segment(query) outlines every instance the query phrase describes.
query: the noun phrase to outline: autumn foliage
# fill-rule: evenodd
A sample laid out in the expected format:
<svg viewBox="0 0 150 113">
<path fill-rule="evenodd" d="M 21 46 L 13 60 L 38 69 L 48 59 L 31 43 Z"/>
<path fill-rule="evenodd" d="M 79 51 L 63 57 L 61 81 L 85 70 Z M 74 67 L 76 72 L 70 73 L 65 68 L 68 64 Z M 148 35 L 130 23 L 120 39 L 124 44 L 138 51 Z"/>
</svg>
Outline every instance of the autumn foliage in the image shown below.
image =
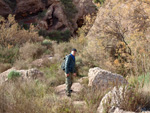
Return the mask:
<svg viewBox="0 0 150 113">
<path fill-rule="evenodd" d="M 150 55 L 149 56 L 150 50 L 149 52 L 150 38 L 149 40 L 150 32 L 150 26 L 149 28 L 150 20 L 150 10 L 148 1 L 144 1 L 138 0 L 139 1 L 130 0 L 126 1 L 122 0 L 106 0 L 104 5 L 100 8 L 95 22 L 93 26 L 88 34 L 88 45 L 87 49 L 90 54 L 92 55 L 93 59 L 98 60 L 99 64 L 99 66 L 121 74 L 125 76 L 130 75 L 139 75 L 143 73 L 147 73 L 149 69 Z"/>
<path fill-rule="evenodd" d="M 1 46 L 10 48 L 12 46 L 18 45 L 22 45 L 24 43 L 29 41 L 30 42 L 37 42 L 42 40 L 41 36 L 40 38 L 37 31 L 33 25 L 30 25 L 30 27 L 28 31 L 20 27 L 18 23 L 15 20 L 15 16 L 9 15 L 7 20 L 2 17 L 0 17 L 0 43 Z"/>
</svg>

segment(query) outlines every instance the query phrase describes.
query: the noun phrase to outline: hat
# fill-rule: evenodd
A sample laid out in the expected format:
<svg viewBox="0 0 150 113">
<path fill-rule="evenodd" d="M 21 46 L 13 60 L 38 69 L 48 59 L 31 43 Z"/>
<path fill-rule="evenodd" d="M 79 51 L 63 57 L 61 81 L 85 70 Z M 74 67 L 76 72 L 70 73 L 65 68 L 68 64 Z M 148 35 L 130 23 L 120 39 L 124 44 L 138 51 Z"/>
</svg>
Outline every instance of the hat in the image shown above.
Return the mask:
<svg viewBox="0 0 150 113">
<path fill-rule="evenodd" d="M 76 52 L 78 51 L 74 48 L 71 50 Z"/>
</svg>

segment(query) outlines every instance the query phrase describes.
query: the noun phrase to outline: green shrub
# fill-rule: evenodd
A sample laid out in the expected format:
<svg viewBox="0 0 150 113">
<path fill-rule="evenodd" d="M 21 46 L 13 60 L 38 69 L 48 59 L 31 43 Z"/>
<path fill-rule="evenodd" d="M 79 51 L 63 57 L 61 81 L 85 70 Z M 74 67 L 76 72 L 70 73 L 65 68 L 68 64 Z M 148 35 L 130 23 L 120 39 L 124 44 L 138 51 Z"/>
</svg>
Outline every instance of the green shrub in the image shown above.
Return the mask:
<svg viewBox="0 0 150 113">
<path fill-rule="evenodd" d="M 45 52 L 44 53 L 44 54 L 53 55 L 53 41 L 46 39 L 42 42 L 42 45 L 46 47 L 47 48 Z"/>
<path fill-rule="evenodd" d="M 46 39 L 42 42 L 42 45 L 47 47 L 48 48 L 52 48 L 52 41 L 47 39 Z"/>
<path fill-rule="evenodd" d="M 29 30 L 30 26 L 27 24 L 23 23 L 22 26 L 22 28 L 26 29 L 24 30 Z"/>
<path fill-rule="evenodd" d="M 43 10 L 42 12 L 38 13 L 38 18 L 41 19 L 45 17 L 47 10 Z"/>
<path fill-rule="evenodd" d="M 14 79 L 21 76 L 21 73 L 20 73 L 16 71 L 11 71 L 8 75 L 8 79 Z"/>
<path fill-rule="evenodd" d="M 138 85 L 142 88 L 145 84 L 146 86 L 149 85 L 150 82 L 150 78 L 149 73 L 144 74 L 139 76 L 130 76 L 128 77 L 127 75 L 128 82 L 130 86 L 135 87 Z"/>
<path fill-rule="evenodd" d="M 139 84 L 140 83 L 143 87 L 144 84 L 147 85 L 150 83 L 150 74 L 148 73 L 143 75 L 142 75 L 138 77 Z"/>
<path fill-rule="evenodd" d="M 69 30 L 63 31 L 65 32 L 61 31 L 55 31 L 49 32 L 45 30 L 39 30 L 39 35 L 45 37 L 45 39 L 55 40 L 56 41 L 60 42 L 65 41 L 69 41 L 69 40 L 71 36 L 71 32 Z"/>
<path fill-rule="evenodd" d="M 4 47 L 0 46 L 0 62 L 5 63 L 9 63 L 13 64 L 16 60 L 17 59 L 19 54 L 19 50 L 18 46 L 13 47 L 9 48 L 10 47 Z"/>
<path fill-rule="evenodd" d="M 75 8 L 77 7 L 74 5 L 72 0 L 60 0 L 64 6 L 64 11 L 68 19 L 71 21 L 71 18 L 72 20 L 75 16 L 75 14 L 79 11 Z"/>
<path fill-rule="evenodd" d="M 46 39 L 41 43 L 44 45 L 52 45 L 51 41 Z"/>
</svg>

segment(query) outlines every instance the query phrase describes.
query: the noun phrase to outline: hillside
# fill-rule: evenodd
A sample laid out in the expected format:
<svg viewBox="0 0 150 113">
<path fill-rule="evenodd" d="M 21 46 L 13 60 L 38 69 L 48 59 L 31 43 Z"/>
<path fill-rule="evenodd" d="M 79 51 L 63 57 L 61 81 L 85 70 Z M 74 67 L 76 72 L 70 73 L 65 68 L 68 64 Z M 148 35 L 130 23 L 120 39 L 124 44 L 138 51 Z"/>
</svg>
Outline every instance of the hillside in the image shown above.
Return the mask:
<svg viewBox="0 0 150 113">
<path fill-rule="evenodd" d="M 0 82 L 0 113 L 131 113 L 150 113 L 150 36 L 150 1 L 148 0 L 0 0 Z M 76 74 L 73 73 L 68 75 L 61 69 L 61 65 L 64 60 L 64 57 L 72 53 L 72 48 L 76 48 L 77 52 L 74 58 L 71 56 L 71 62 L 75 62 L 75 70 Z M 72 75 L 74 80 L 70 91 L 71 95 L 67 95 L 66 90 L 66 85 L 69 84 L 68 79 L 72 79 Z"/>
<path fill-rule="evenodd" d="M 80 25 L 81 27 L 84 21 L 84 16 L 89 14 L 96 13 L 96 8 L 94 4 L 93 5 L 92 0 L 0 0 L 0 15 L 6 17 L 10 14 L 16 15 L 15 18 L 21 25 L 25 27 L 29 27 L 29 23 L 30 25 L 31 23 L 35 25 L 40 29 L 45 30 L 50 32 L 55 30 L 64 31 L 68 30 L 72 33 L 73 33 L 77 30 Z"/>
</svg>

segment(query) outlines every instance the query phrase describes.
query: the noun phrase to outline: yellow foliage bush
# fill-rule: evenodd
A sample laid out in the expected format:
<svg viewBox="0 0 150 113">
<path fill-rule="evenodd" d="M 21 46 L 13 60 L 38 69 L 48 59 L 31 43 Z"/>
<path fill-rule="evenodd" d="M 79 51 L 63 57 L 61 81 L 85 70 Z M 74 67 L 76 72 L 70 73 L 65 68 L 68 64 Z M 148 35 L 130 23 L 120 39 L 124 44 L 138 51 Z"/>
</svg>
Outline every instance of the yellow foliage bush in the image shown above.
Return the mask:
<svg viewBox="0 0 150 113">
<path fill-rule="evenodd" d="M 8 47 L 14 46 L 16 45 L 20 45 L 24 43 L 29 41 L 30 42 L 38 42 L 44 39 L 41 37 L 39 37 L 38 33 L 34 26 L 32 25 L 30 25 L 30 27 L 28 31 L 20 27 L 18 23 L 15 20 L 15 16 L 9 15 L 7 20 L 2 17 L 0 19 L 0 42 L 1 46 Z"/>
</svg>

